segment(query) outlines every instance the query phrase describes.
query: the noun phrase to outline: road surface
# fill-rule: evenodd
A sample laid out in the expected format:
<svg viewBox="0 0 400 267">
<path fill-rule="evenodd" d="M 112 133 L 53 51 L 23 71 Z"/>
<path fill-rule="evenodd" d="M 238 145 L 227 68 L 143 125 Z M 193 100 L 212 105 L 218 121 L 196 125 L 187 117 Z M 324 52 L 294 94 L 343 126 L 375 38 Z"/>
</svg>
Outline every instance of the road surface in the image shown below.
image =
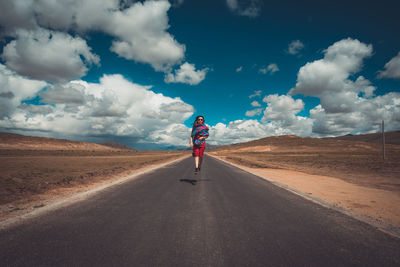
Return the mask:
<svg viewBox="0 0 400 267">
<path fill-rule="evenodd" d="M 7 266 L 400 266 L 400 240 L 363 223 L 331 209 L 325 208 L 275 186 L 264 180 L 206 155 L 201 173 L 195 176 L 191 157 L 154 171 L 124 184 L 112 187 L 86 200 L 27 221 L 23 224 L 0 232 L 0 266 Z"/>
</svg>

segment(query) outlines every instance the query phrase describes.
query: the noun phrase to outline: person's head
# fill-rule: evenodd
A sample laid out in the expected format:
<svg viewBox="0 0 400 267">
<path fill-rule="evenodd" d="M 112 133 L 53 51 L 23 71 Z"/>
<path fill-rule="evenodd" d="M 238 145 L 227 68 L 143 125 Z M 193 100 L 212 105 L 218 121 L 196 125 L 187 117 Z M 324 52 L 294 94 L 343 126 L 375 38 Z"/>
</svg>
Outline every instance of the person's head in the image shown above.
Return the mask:
<svg viewBox="0 0 400 267">
<path fill-rule="evenodd" d="M 204 124 L 205 122 L 204 117 L 202 115 L 198 115 L 200 116 L 197 116 L 194 122 L 195 123 L 199 123 Z"/>
</svg>

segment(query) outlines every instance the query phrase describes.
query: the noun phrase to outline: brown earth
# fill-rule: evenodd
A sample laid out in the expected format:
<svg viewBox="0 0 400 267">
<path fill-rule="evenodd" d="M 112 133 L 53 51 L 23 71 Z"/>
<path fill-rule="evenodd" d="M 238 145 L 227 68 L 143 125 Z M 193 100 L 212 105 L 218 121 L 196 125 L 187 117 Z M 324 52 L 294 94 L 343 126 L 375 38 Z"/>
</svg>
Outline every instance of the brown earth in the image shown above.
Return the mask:
<svg viewBox="0 0 400 267">
<path fill-rule="evenodd" d="M 99 153 L 93 152 L 89 154 L 85 152 L 77 151 L 67 154 L 63 152 L 49 151 L 27 151 L 23 154 L 7 150 L 6 154 L 4 150 L 0 152 L 0 168 L 2 171 L 0 175 L 0 205 L 31 197 L 32 195 L 45 193 L 50 190 L 62 187 L 73 187 L 78 185 L 89 184 L 97 181 L 127 174 L 130 171 L 152 164 L 164 162 L 181 156 L 183 153 L 175 152 L 141 152 L 125 153 L 117 152 Z"/>
<path fill-rule="evenodd" d="M 228 160 L 250 167 L 294 170 L 317 175 L 333 176 L 348 182 L 374 188 L 379 188 L 387 190 L 400 192 L 400 145 L 386 145 L 386 159 L 383 161 L 381 145 L 374 143 L 329 139 L 307 138 L 303 138 L 295 136 L 280 136 L 266 138 L 241 144 L 224 147 L 213 151 L 212 154 L 224 157 Z"/>
</svg>

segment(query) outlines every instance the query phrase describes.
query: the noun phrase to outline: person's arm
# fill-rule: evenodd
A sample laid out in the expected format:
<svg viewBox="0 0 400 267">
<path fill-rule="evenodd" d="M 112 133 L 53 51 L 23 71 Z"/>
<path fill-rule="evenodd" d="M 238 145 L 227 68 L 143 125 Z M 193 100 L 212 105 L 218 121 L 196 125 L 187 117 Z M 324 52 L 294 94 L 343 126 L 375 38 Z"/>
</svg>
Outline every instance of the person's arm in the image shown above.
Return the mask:
<svg viewBox="0 0 400 267">
<path fill-rule="evenodd" d="M 208 134 L 207 136 L 203 136 L 198 139 L 200 140 L 204 140 L 208 138 L 209 136 Z M 208 126 L 207 129 L 208 131 Z"/>
<path fill-rule="evenodd" d="M 193 147 L 193 137 L 191 135 L 190 142 L 190 146 Z"/>
</svg>

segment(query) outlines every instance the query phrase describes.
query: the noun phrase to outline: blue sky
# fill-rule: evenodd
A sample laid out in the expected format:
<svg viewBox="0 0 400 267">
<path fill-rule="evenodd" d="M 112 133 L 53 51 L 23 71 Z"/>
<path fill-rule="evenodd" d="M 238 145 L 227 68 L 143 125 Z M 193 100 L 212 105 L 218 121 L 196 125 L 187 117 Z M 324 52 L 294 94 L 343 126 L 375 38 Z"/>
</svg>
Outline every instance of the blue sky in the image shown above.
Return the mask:
<svg viewBox="0 0 400 267">
<path fill-rule="evenodd" d="M 1 38 L 0 77 L 0 130 L 25 134 L 93 141 L 118 141 L 139 149 L 184 146 L 188 144 L 188 133 L 196 115 L 203 114 L 211 130 L 210 144 L 224 144 L 242 142 L 273 135 L 292 134 L 303 136 L 321 137 L 376 132 L 383 118 L 388 130 L 400 130 L 400 35 L 396 33 L 400 27 L 397 1 L 381 1 L 373 3 L 366 1 L 320 1 L 194 0 L 126 1 L 108 0 L 90 1 L 72 0 L 69 4 L 50 1 L 10 1 L 0 3 L 0 34 Z"/>
</svg>

